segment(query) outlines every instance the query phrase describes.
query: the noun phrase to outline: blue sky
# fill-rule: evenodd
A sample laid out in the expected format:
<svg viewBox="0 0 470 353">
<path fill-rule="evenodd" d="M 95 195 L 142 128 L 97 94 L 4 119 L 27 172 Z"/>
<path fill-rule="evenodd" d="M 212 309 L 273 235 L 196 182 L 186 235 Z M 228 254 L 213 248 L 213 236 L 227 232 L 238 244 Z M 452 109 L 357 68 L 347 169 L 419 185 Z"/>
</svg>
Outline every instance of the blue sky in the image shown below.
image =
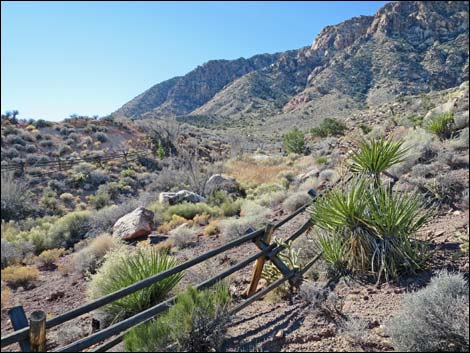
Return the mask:
<svg viewBox="0 0 470 353">
<path fill-rule="evenodd" d="M 309 45 L 322 28 L 359 15 L 371 15 L 384 5 L 385 1 L 339 2 L 76 2 L 15 2 L 1 1 L 1 111 L 16 109 L 20 112 L 19 118 L 44 118 L 50 120 L 61 120 L 73 113 L 87 115 L 106 115 L 156 83 L 185 73 L 211 59 L 231 59 L 298 48 Z"/>
</svg>

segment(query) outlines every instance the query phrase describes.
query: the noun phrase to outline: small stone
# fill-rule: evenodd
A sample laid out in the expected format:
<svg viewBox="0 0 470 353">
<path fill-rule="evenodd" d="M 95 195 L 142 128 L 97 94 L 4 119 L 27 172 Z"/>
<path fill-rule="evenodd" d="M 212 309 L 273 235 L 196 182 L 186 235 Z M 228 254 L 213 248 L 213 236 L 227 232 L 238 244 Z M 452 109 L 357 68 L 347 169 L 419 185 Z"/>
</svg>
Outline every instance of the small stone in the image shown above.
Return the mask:
<svg viewBox="0 0 470 353">
<path fill-rule="evenodd" d="M 285 330 L 281 330 L 277 332 L 274 337 L 276 338 L 274 339 L 280 340 L 284 340 L 286 335 L 286 331 Z"/>
<path fill-rule="evenodd" d="M 367 295 L 363 297 L 363 300 L 367 300 L 365 301 L 369 300 L 369 295 L 368 297 Z"/>
</svg>

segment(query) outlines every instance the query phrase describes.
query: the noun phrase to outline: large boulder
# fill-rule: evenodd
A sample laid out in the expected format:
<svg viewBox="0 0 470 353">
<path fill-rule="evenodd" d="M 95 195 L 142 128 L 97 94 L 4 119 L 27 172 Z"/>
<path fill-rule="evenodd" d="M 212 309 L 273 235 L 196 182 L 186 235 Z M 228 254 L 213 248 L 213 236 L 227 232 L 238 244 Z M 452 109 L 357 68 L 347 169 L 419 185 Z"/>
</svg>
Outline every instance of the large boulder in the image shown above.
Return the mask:
<svg viewBox="0 0 470 353">
<path fill-rule="evenodd" d="M 154 218 L 154 213 L 151 211 L 143 207 L 139 207 L 131 212 L 125 215 L 117 220 L 113 227 L 113 236 L 118 237 L 123 240 L 130 240 L 141 237 L 149 235 L 151 233 L 154 226 L 153 220 Z"/>
<path fill-rule="evenodd" d="M 207 182 L 205 188 L 205 194 L 208 195 L 212 194 L 214 191 L 223 190 L 231 194 L 238 193 L 240 192 L 240 187 L 238 183 L 234 178 L 221 174 L 215 174 L 210 177 Z"/>
</svg>

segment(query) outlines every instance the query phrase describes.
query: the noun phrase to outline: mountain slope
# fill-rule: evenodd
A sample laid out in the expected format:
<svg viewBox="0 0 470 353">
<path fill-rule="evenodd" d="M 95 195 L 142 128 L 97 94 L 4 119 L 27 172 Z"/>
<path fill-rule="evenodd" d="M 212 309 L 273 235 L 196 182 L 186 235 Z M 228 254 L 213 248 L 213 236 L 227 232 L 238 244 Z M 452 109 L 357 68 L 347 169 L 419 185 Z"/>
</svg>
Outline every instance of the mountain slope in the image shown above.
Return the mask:
<svg viewBox="0 0 470 353">
<path fill-rule="evenodd" d="M 317 36 L 311 46 L 278 54 L 257 56 L 247 59 L 211 61 L 182 77 L 166 81 L 153 87 L 119 109 L 116 114 L 131 117 L 165 117 L 185 115 L 185 121 L 191 121 L 192 117 L 208 117 L 227 124 L 262 117 L 315 115 L 320 118 L 333 114 L 341 116 L 356 107 L 382 104 L 399 95 L 415 94 L 454 87 L 468 78 L 468 1 L 432 2 L 409 1 L 388 3 L 373 16 L 356 17 L 334 26 L 327 26 Z"/>
</svg>

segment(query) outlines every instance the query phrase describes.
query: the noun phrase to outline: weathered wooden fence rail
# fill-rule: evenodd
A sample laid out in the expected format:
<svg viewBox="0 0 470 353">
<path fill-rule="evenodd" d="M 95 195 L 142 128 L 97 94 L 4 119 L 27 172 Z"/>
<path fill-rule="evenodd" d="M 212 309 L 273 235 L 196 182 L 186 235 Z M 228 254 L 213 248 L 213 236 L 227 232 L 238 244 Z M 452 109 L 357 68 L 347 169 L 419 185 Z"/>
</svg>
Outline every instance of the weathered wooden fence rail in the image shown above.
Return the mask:
<svg viewBox="0 0 470 353">
<path fill-rule="evenodd" d="M 203 262 L 228 250 L 232 249 L 250 241 L 254 242 L 260 251 L 196 286 L 197 289 L 204 289 L 210 287 L 253 262 L 257 261 L 249 288 L 246 293 L 248 298 L 229 311 L 232 315 L 287 281 L 293 283 L 295 278 L 301 275 L 317 260 L 318 256 L 306 265 L 302 270 L 290 269 L 276 256 L 285 249 L 285 245 L 274 243 L 270 244 L 273 232 L 306 210 L 310 206 L 310 202 L 278 222 L 268 224 L 266 228 L 250 232 L 239 238 L 165 271 L 78 307 L 41 323 L 41 326 L 34 325 L 30 319 L 30 325 L 26 326 L 24 314 L 20 319 L 21 323 L 12 321 L 16 320 L 10 315 L 15 331 L 1 338 L 1 348 L 18 342 L 24 352 L 30 350 L 40 351 L 44 350 L 45 338 L 45 329 L 50 329 L 108 304 Z M 153 319 L 157 315 L 171 307 L 176 302 L 176 295 L 152 307 L 61 348 L 54 350 L 58 352 L 78 352 L 111 338 L 112 339 L 95 349 L 95 351 L 106 351 L 120 342 L 129 329 Z M 265 261 L 271 261 L 281 272 L 283 276 L 279 279 L 260 291 L 256 291 L 261 272 Z M 312 222 L 309 220 L 287 238 L 286 242 L 293 241 L 310 228 Z M 309 194 L 313 200 L 317 197 L 314 190 L 309 190 Z"/>
</svg>

